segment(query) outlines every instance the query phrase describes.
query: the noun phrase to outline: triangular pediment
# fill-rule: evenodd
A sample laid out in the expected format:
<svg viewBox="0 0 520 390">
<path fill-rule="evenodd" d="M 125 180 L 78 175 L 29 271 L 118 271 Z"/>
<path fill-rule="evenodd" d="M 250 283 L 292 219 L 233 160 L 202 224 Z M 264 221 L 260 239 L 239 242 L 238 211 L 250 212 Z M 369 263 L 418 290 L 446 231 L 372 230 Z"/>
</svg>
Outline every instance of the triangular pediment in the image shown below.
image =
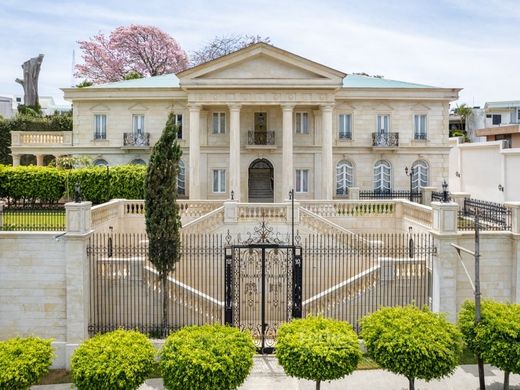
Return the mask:
<svg viewBox="0 0 520 390">
<path fill-rule="evenodd" d="M 411 108 L 412 111 L 426 111 L 431 110 L 431 107 L 430 107 L 426 105 L 421 103 L 418 103 L 411 106 Z"/>
<path fill-rule="evenodd" d="M 148 107 L 140 103 L 137 103 L 129 107 L 129 111 L 141 112 L 144 111 L 148 110 Z"/>
<path fill-rule="evenodd" d="M 228 55 L 176 74 L 180 80 L 181 87 L 207 87 L 212 85 L 221 87 L 227 85 L 231 87 L 272 86 L 288 86 L 292 85 L 296 87 L 307 86 L 335 87 L 341 85 L 346 74 L 267 44 L 262 43 L 253 45 Z"/>
<path fill-rule="evenodd" d="M 111 109 L 107 106 L 102 104 L 96 104 L 90 108 L 90 111 L 97 112 L 105 112 L 110 110 Z"/>
</svg>

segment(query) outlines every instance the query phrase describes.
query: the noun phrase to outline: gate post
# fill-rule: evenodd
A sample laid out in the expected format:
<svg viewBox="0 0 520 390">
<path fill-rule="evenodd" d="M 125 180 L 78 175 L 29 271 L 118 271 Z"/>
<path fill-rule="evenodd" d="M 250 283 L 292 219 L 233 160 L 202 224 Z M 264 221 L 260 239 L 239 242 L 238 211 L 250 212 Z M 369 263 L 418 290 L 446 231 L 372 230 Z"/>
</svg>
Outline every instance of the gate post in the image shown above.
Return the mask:
<svg viewBox="0 0 520 390">
<path fill-rule="evenodd" d="M 293 253 L 293 281 L 292 302 L 293 300 L 292 317 L 295 318 L 302 318 L 302 248 L 298 246 L 299 247 L 292 247 Z"/>
<path fill-rule="evenodd" d="M 233 247 L 225 247 L 225 268 L 224 272 L 225 276 L 225 296 L 224 319 L 224 323 L 227 325 L 232 325 L 233 314 L 232 301 L 232 295 L 233 291 L 232 286 L 232 269 L 233 251 Z"/>
</svg>

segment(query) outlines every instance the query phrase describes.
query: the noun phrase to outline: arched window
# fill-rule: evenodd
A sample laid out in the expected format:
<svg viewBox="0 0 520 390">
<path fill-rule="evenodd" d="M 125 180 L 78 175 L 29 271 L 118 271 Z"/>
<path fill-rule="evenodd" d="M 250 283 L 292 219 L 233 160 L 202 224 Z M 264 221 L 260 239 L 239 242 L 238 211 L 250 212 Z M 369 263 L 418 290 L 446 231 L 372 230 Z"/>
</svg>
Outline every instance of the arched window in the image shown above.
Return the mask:
<svg viewBox="0 0 520 390">
<path fill-rule="evenodd" d="M 385 160 L 378 160 L 374 166 L 374 191 L 379 192 L 391 192 L 391 166 L 389 162 Z"/>
<path fill-rule="evenodd" d="M 109 165 L 107 161 L 103 159 L 96 159 L 95 161 L 94 159 L 93 165 L 96 166 L 107 166 Z"/>
<path fill-rule="evenodd" d="M 179 168 L 177 180 L 177 189 L 178 195 L 186 195 L 186 190 L 185 188 L 186 184 L 185 165 L 183 161 L 179 159 Z"/>
<path fill-rule="evenodd" d="M 353 186 L 353 164 L 349 161 L 343 160 L 339 161 L 336 167 L 336 195 L 348 195 L 348 188 Z"/>
<path fill-rule="evenodd" d="M 429 167 L 427 162 L 423 160 L 416 160 L 412 166 L 413 170 L 412 183 L 412 191 L 418 191 L 422 188 L 428 186 L 429 178 Z"/>
<path fill-rule="evenodd" d="M 130 164 L 135 165 L 146 165 L 146 162 L 142 159 L 135 159 L 131 161 Z"/>
</svg>

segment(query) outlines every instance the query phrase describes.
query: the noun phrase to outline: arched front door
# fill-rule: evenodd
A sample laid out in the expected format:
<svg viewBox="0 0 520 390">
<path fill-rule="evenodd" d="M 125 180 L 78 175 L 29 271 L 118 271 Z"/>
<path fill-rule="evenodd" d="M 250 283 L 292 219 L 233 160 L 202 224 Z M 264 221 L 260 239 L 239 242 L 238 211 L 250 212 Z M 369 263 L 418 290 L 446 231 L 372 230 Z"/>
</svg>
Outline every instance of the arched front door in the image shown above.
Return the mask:
<svg viewBox="0 0 520 390">
<path fill-rule="evenodd" d="M 249 202 L 274 202 L 274 176 L 272 163 L 265 159 L 258 159 L 253 161 L 249 167 L 248 184 L 248 196 Z"/>
</svg>

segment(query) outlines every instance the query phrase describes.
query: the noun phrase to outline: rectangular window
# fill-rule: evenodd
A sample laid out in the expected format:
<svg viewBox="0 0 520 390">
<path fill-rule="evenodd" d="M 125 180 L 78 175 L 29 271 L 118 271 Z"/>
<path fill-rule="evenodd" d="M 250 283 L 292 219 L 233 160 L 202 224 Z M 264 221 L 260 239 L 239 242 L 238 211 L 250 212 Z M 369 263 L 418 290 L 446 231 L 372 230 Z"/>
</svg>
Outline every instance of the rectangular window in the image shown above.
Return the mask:
<svg viewBox="0 0 520 390">
<path fill-rule="evenodd" d="M 299 193 L 307 193 L 308 191 L 308 182 L 309 170 L 307 169 L 297 169 L 296 172 L 296 192 Z"/>
<path fill-rule="evenodd" d="M 213 170 L 213 192 L 216 193 L 223 193 L 226 191 L 225 174 L 225 169 L 217 169 Z"/>
<path fill-rule="evenodd" d="M 520 122 L 520 107 L 517 112 L 517 121 Z"/>
<path fill-rule="evenodd" d="M 339 122 L 339 127 L 338 131 L 339 139 L 352 139 L 352 131 L 351 126 L 352 128 L 352 122 L 351 115 L 349 114 L 340 114 L 339 117 L 338 124 Z"/>
<path fill-rule="evenodd" d="M 423 114 L 424 115 L 415 115 L 414 118 L 414 126 L 415 130 L 414 137 L 417 140 L 426 140 L 427 138 L 426 121 L 427 117 Z"/>
<path fill-rule="evenodd" d="M 387 134 L 389 131 L 389 124 L 390 116 L 388 115 L 378 115 L 377 118 L 377 127 L 376 132 L 379 134 L 383 134 L 381 133 Z"/>
<path fill-rule="evenodd" d="M 133 115 L 133 133 L 136 134 L 144 134 L 144 115 Z"/>
<path fill-rule="evenodd" d="M 213 134 L 224 134 L 225 132 L 226 124 L 226 120 L 225 113 L 223 112 L 214 112 L 213 115 L 212 120 L 212 124 Z"/>
<path fill-rule="evenodd" d="M 296 133 L 301 134 L 309 134 L 309 114 L 306 112 L 298 112 L 295 114 L 296 118 Z"/>
<path fill-rule="evenodd" d="M 174 123 L 177 127 L 178 125 L 178 133 L 177 137 L 178 139 L 182 139 L 183 138 L 182 129 L 182 114 L 174 114 Z"/>
<path fill-rule="evenodd" d="M 501 114 L 493 114 L 492 117 L 492 124 L 495 125 L 500 125 L 501 123 Z"/>
<path fill-rule="evenodd" d="M 96 140 L 105 139 L 106 139 L 106 115 L 102 114 L 96 114 L 95 117 L 95 133 L 94 137 Z"/>
</svg>

